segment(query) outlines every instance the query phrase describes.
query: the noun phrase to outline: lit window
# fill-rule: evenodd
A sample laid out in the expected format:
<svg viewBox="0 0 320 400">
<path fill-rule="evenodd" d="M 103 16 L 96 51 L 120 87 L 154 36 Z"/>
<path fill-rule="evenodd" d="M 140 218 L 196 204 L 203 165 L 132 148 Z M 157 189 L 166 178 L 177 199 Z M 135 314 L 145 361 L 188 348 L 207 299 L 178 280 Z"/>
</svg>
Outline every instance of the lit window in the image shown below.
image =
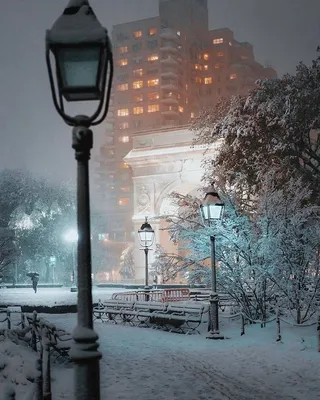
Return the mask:
<svg viewBox="0 0 320 400">
<path fill-rule="evenodd" d="M 215 63 L 215 68 L 218 69 L 220 68 L 220 64 L 218 62 L 216 65 Z"/>
<path fill-rule="evenodd" d="M 188 84 L 185 85 L 185 90 L 188 91 Z"/>
<path fill-rule="evenodd" d="M 142 31 L 141 30 L 139 31 L 135 31 L 133 34 L 135 38 L 139 38 L 142 37 Z"/>
<path fill-rule="evenodd" d="M 229 42 L 229 46 L 232 46 L 232 42 Z"/>
<path fill-rule="evenodd" d="M 222 52 L 218 52 L 217 55 L 219 57 L 223 57 L 224 55 L 224 53 Z"/>
<path fill-rule="evenodd" d="M 198 64 L 195 64 L 194 68 L 196 69 L 194 70 L 202 70 L 202 66 Z"/>
<path fill-rule="evenodd" d="M 126 84 L 121 84 L 117 85 L 117 91 L 124 91 L 128 90 L 128 83 L 124 83 Z"/>
<path fill-rule="evenodd" d="M 230 80 L 233 80 L 237 78 L 237 74 L 233 73 L 235 74 L 231 74 L 230 76 Z"/>
<path fill-rule="evenodd" d="M 120 136 L 119 138 L 119 142 L 124 143 L 128 143 L 129 141 L 129 136 Z"/>
<path fill-rule="evenodd" d="M 134 70 L 133 71 L 133 75 L 136 76 L 142 76 L 143 74 L 143 69 L 136 69 Z"/>
<path fill-rule="evenodd" d="M 133 89 L 139 89 L 143 88 L 143 81 L 134 81 L 132 85 Z"/>
<path fill-rule="evenodd" d="M 159 58 L 158 54 L 154 54 L 149 56 L 148 56 L 147 60 L 150 61 L 157 61 Z"/>
<path fill-rule="evenodd" d="M 151 87 L 159 85 L 159 79 L 151 79 L 153 80 L 148 80 L 147 85 L 148 83 L 148 87 Z"/>
<path fill-rule="evenodd" d="M 128 51 L 128 46 L 121 46 L 123 47 L 119 47 L 119 53 L 122 54 L 129 52 Z"/>
<path fill-rule="evenodd" d="M 124 187 L 122 187 L 120 188 L 121 192 L 128 193 L 131 191 L 131 188 L 128 186 Z"/>
<path fill-rule="evenodd" d="M 115 188 L 115 186 L 109 186 L 109 188 L 110 190 L 114 190 Z"/>
<path fill-rule="evenodd" d="M 183 113 L 184 111 L 184 107 L 183 106 L 179 106 L 178 109 L 180 113 Z"/>
<path fill-rule="evenodd" d="M 213 44 L 221 44 L 225 41 L 224 40 L 223 38 L 219 38 L 217 39 L 213 39 Z"/>
<path fill-rule="evenodd" d="M 133 99 L 134 99 L 134 102 L 139 102 L 143 101 L 143 94 L 138 94 L 140 95 L 135 95 Z"/>
<path fill-rule="evenodd" d="M 157 32 L 157 28 L 150 28 L 149 31 L 149 36 L 154 36 Z"/>
<path fill-rule="evenodd" d="M 133 108 L 133 112 L 136 116 L 138 114 L 142 114 L 143 112 L 143 107 L 135 107 Z"/>
<path fill-rule="evenodd" d="M 200 77 L 196 77 L 195 80 L 196 83 L 201 83 L 202 81 Z"/>
<path fill-rule="evenodd" d="M 124 162 L 122 164 L 121 162 L 120 168 L 124 169 L 128 169 L 129 168 L 129 164 L 128 164 Z"/>
<path fill-rule="evenodd" d="M 203 69 L 207 71 L 209 67 L 208 65 L 204 65 L 203 68 Z"/>
<path fill-rule="evenodd" d="M 187 99 L 186 97 L 185 102 L 187 105 L 189 101 L 188 102 L 188 98 Z"/>
<path fill-rule="evenodd" d="M 153 100 L 158 100 L 159 98 L 160 97 L 158 92 L 152 92 L 148 94 L 148 99 L 152 101 Z"/>
<path fill-rule="evenodd" d="M 148 108 L 148 113 L 150 113 L 159 111 L 159 105 L 157 104 L 155 105 L 149 105 Z"/>
<path fill-rule="evenodd" d="M 119 124 L 119 128 L 120 130 L 124 130 L 129 128 L 129 124 L 128 122 L 124 122 Z"/>
<path fill-rule="evenodd" d="M 118 109 L 117 114 L 119 117 L 128 116 L 129 114 L 129 109 Z"/>
<path fill-rule="evenodd" d="M 128 199 L 130 198 L 120 198 L 118 202 L 119 205 L 121 206 L 125 206 L 129 205 L 130 200 Z"/>
<path fill-rule="evenodd" d="M 191 118 L 195 118 L 195 113 L 193 112 L 191 112 L 191 116 L 190 114 Z"/>
<path fill-rule="evenodd" d="M 212 84 L 212 77 L 206 77 L 204 78 L 204 82 L 206 85 L 211 84 Z"/>
<path fill-rule="evenodd" d="M 121 59 L 117 62 L 118 66 L 124 66 L 128 65 L 128 59 Z"/>
<path fill-rule="evenodd" d="M 204 61 L 205 60 L 208 60 L 209 58 L 209 54 L 205 53 L 203 56 Z"/>
</svg>

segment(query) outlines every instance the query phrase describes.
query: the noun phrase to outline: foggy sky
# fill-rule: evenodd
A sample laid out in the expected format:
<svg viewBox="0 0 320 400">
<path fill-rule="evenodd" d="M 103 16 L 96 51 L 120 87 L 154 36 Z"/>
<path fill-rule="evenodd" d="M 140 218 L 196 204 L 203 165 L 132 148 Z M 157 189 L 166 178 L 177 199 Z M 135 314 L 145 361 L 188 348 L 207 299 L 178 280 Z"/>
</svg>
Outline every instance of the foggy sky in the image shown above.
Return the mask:
<svg viewBox="0 0 320 400">
<path fill-rule="evenodd" d="M 74 178 L 76 167 L 73 150 L 71 148 L 71 131 L 57 114 L 52 103 L 45 62 L 44 45 L 45 32 L 62 12 L 69 0 L 1 0 L 0 27 L 0 168 L 24 168 L 48 177 L 57 182 Z M 208 0 L 210 28 L 230 27 L 234 32 L 237 40 L 250 42 L 254 45 L 256 58 L 260 63 L 272 65 L 280 75 L 286 72 L 294 73 L 296 64 L 300 61 L 310 64 L 311 60 L 316 58 L 316 49 L 320 42 L 320 0 Z M 151 17 L 158 14 L 158 0 L 91 0 L 91 4 L 101 23 L 111 32 L 113 24 Z M 102 140 L 103 127 L 95 128 L 95 153 Z"/>
</svg>

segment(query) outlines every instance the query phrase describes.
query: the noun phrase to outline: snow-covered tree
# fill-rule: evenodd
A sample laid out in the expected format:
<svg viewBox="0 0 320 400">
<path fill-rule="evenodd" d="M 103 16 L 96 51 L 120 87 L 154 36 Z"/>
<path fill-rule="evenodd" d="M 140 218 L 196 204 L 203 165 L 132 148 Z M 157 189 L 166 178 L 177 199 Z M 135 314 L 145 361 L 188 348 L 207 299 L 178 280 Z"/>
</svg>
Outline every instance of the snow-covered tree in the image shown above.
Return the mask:
<svg viewBox="0 0 320 400">
<path fill-rule="evenodd" d="M 235 299 L 248 316 L 254 319 L 266 319 L 268 310 L 276 304 L 294 311 L 297 323 L 303 323 L 313 315 L 318 304 L 316 299 L 319 295 L 319 258 L 320 238 L 319 209 L 310 200 L 312 192 L 306 185 L 302 178 L 293 178 L 279 189 L 277 182 L 277 172 L 271 170 L 265 177 L 261 185 L 260 195 L 256 200 L 256 212 L 244 213 L 240 205 L 235 202 L 236 197 L 226 190 L 221 191 L 226 207 L 225 215 L 222 221 L 217 221 L 212 227 L 203 226 L 199 216 L 198 201 L 176 195 L 179 211 L 176 216 L 168 218 L 169 229 L 172 239 L 179 243 L 179 256 L 175 256 L 177 270 L 189 270 L 191 281 L 210 283 L 210 236 L 214 235 L 216 240 L 217 280 L 219 292 L 228 294 Z"/>
<path fill-rule="evenodd" d="M 278 168 L 278 180 L 280 187 L 293 172 L 297 172 L 309 182 L 314 183 L 313 190 L 319 192 L 320 174 L 320 64 L 320 56 L 309 67 L 301 63 L 297 68 L 295 76 L 287 75 L 279 79 L 265 80 L 258 82 L 258 87 L 254 89 L 246 96 L 223 99 L 210 110 L 206 110 L 196 118 L 193 127 L 195 134 L 195 143 L 209 146 L 219 139 L 224 139 L 215 159 L 208 157 L 205 162 L 206 178 L 211 182 L 214 170 L 218 168 L 225 181 L 232 185 L 237 184 L 242 193 L 257 194 L 263 177 L 269 170 L 271 166 Z"/>
<path fill-rule="evenodd" d="M 269 174 L 264 181 L 260 195 L 258 214 L 260 232 L 262 233 L 260 241 L 260 251 L 266 262 L 265 276 L 274 283 L 278 299 L 278 304 L 291 310 L 294 314 L 295 319 L 298 324 L 305 322 L 315 313 L 319 305 L 320 285 L 319 257 L 320 239 L 320 207 L 313 205 L 310 200 L 312 196 L 312 190 L 304 184 L 301 178 L 291 178 L 286 185 L 279 189 L 274 183 L 276 176 Z"/>
<path fill-rule="evenodd" d="M 155 257 L 154 261 L 150 267 L 150 273 L 151 279 L 155 280 L 155 279 L 162 283 L 166 283 L 171 280 L 175 279 L 177 277 L 178 273 L 185 270 L 187 261 L 185 257 L 182 257 L 176 254 L 166 253 L 164 249 L 160 244 L 156 244 Z"/>
<path fill-rule="evenodd" d="M 128 243 L 126 247 L 123 251 L 120 258 L 120 268 L 119 272 L 123 279 L 134 279 L 135 274 L 134 257 L 134 243 Z"/>
<path fill-rule="evenodd" d="M 16 258 L 17 254 L 16 248 L 14 242 L 14 234 L 11 230 L 4 228 L 0 228 L 0 281 L 10 275 L 10 268 L 13 264 Z"/>
</svg>

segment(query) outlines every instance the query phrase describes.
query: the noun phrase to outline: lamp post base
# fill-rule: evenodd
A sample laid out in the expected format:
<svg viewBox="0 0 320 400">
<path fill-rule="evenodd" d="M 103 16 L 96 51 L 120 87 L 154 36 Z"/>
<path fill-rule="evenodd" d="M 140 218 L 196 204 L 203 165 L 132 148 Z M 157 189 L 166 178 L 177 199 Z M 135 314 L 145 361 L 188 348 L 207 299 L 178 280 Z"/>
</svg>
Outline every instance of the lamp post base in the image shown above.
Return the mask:
<svg viewBox="0 0 320 400">
<path fill-rule="evenodd" d="M 221 334 L 220 333 L 220 332 L 209 331 L 206 337 L 206 339 L 217 340 L 223 340 L 226 338 Z"/>
</svg>

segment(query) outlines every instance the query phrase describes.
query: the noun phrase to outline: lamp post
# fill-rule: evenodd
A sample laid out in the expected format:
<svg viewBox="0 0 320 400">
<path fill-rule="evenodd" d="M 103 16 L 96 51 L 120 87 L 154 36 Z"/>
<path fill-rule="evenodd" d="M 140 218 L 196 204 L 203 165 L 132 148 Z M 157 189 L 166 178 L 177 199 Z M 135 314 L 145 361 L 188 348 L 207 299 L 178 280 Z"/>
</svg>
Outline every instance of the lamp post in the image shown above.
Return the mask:
<svg viewBox="0 0 320 400">
<path fill-rule="evenodd" d="M 97 19 L 87 0 L 70 0 L 63 13 L 46 33 L 46 59 L 53 101 L 55 107 L 58 113 L 68 125 L 72 126 L 72 144 L 77 162 L 77 230 L 79 235 L 77 252 L 78 262 L 78 293 L 77 308 L 78 314 L 77 325 L 71 334 L 74 340 L 70 355 L 74 363 L 75 377 L 75 393 L 74 397 L 78 400 L 100 400 L 100 374 L 99 361 L 102 355 L 98 350 L 98 336 L 93 329 L 92 310 L 92 291 L 90 227 L 89 174 L 89 164 L 90 154 L 93 144 L 93 134 L 90 127 L 99 124 L 104 121 L 108 111 L 110 99 L 113 74 L 113 63 L 111 46 L 107 31 Z M 65 102 L 86 101 L 97 100 L 97 107 L 91 116 L 78 115 L 73 117 L 67 114 L 65 110 Z"/>
<path fill-rule="evenodd" d="M 75 252 L 76 248 L 76 244 L 78 241 L 78 233 L 76 229 L 72 229 L 65 234 L 65 240 L 70 243 L 72 244 L 72 282 L 73 282 L 72 286 L 70 290 L 72 292 L 76 292 L 77 290 L 78 283 L 76 267 L 76 256 Z"/>
<path fill-rule="evenodd" d="M 216 268 L 215 236 L 211 235 L 210 237 L 211 251 L 211 291 L 210 298 L 209 319 L 208 334 L 207 339 L 224 339 L 224 336 L 220 334 L 219 323 L 219 299 L 217 291 Z M 224 204 L 213 186 L 208 190 L 200 207 L 201 215 L 204 222 L 209 226 L 210 226 L 218 220 L 222 219 L 224 208 Z"/>
<path fill-rule="evenodd" d="M 150 296 L 149 279 L 148 272 L 149 274 L 148 267 L 148 254 L 152 245 L 154 241 L 155 233 L 151 226 L 148 222 L 148 218 L 146 217 L 145 216 L 145 221 L 142 225 L 140 229 L 138 230 L 138 234 L 141 246 L 142 246 L 145 253 L 145 300 L 149 302 Z"/>
</svg>

